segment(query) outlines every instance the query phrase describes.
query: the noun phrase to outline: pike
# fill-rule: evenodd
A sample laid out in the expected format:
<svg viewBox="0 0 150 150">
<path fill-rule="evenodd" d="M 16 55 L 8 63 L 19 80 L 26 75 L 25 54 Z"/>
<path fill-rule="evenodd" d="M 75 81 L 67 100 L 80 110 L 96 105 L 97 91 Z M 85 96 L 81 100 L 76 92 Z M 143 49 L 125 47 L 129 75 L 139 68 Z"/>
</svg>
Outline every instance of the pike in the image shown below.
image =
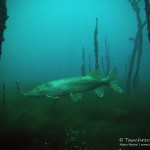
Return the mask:
<svg viewBox="0 0 150 150">
<path fill-rule="evenodd" d="M 81 99 L 81 94 L 79 93 L 91 90 L 94 90 L 96 94 L 100 97 L 103 97 L 104 93 L 104 92 L 103 88 L 100 87 L 104 86 L 108 86 L 118 93 L 122 93 L 123 91 L 115 82 L 117 74 L 117 70 L 115 67 L 110 74 L 105 78 L 100 78 L 98 71 L 92 71 L 90 75 L 78 77 L 66 78 L 58 80 L 50 81 L 36 87 L 30 91 L 26 93 L 20 90 L 18 83 L 17 84 L 16 82 L 18 91 L 25 96 L 45 96 L 51 98 L 57 99 L 61 97 L 66 95 L 70 95 L 71 99 L 75 102 Z"/>
</svg>

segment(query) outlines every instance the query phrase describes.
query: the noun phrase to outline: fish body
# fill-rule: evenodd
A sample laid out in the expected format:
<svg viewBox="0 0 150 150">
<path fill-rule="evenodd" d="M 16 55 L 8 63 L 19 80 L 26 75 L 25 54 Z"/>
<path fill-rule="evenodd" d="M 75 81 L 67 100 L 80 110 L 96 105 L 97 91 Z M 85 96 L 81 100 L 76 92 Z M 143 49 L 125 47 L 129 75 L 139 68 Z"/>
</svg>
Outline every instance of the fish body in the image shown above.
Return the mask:
<svg viewBox="0 0 150 150">
<path fill-rule="evenodd" d="M 79 93 L 91 90 L 95 90 L 96 94 L 101 97 L 103 96 L 104 92 L 100 87 L 105 86 L 109 86 L 115 90 L 116 92 L 121 93 L 123 92 L 121 88 L 115 83 L 117 72 L 116 68 L 114 68 L 111 73 L 107 77 L 103 79 L 99 77 L 99 75 L 97 71 L 92 72 L 90 75 L 86 76 L 77 77 L 61 79 L 59 80 L 50 81 L 36 87 L 30 91 L 26 93 L 25 93 L 21 91 L 22 94 L 26 96 L 44 96 L 54 98 L 58 98 L 65 95 L 70 95 L 74 100 L 82 98 L 79 95 Z"/>
</svg>

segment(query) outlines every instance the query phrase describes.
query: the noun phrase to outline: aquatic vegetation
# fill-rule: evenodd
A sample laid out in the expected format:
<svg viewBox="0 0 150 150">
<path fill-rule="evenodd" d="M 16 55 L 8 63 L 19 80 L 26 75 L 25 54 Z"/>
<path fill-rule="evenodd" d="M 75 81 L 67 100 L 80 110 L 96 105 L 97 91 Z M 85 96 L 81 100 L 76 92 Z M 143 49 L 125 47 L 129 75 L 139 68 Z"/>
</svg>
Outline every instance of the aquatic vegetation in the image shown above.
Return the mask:
<svg viewBox="0 0 150 150">
<path fill-rule="evenodd" d="M 133 101 L 133 97 L 129 96 L 122 95 L 119 100 L 117 95 L 109 93 L 110 94 L 105 96 L 102 101 L 98 100 L 96 96 L 85 94 L 85 98 L 77 103 L 74 103 L 66 97 L 62 99 L 62 101 L 58 102 L 52 112 L 50 108 L 53 102 L 46 99 L 44 101 L 38 100 L 38 101 L 34 98 L 30 98 L 30 104 L 28 106 L 29 100 L 25 99 L 21 101 L 14 96 L 16 102 L 17 100 L 18 105 L 11 105 L 7 109 L 7 117 L 2 121 L 1 119 L 0 138 L 0 147 L 6 147 L 6 149 L 19 148 L 23 148 L 27 150 L 34 149 L 34 148 L 57 149 L 99 149 L 97 148 L 106 149 L 110 149 L 115 148 L 119 149 L 119 143 L 118 139 L 121 137 L 148 137 L 150 132 L 149 133 L 149 128 L 150 122 L 147 118 L 149 117 L 150 113 L 147 103 L 148 99 L 145 99 L 148 97 L 143 97 L 143 100 L 136 104 Z M 135 98 L 137 102 L 139 98 Z"/>
<path fill-rule="evenodd" d="M 85 138 L 85 130 L 80 130 L 82 131 L 78 130 L 76 130 L 68 129 L 70 130 L 66 132 L 65 147 L 66 147 L 65 150 L 77 150 L 81 149 L 83 150 L 87 150 L 88 148 L 87 142 Z"/>
</svg>

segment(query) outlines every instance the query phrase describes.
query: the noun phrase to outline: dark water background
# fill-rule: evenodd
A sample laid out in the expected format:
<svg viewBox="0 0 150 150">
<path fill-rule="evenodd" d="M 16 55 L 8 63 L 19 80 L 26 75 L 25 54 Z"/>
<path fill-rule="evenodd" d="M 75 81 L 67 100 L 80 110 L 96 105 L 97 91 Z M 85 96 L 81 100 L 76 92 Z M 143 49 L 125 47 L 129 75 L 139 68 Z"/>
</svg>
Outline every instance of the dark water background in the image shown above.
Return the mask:
<svg viewBox="0 0 150 150">
<path fill-rule="evenodd" d="M 131 55 L 133 46 L 133 42 L 129 41 L 129 37 L 135 37 L 137 30 L 137 22 L 135 14 L 130 4 L 127 0 L 91 0 L 83 0 L 79 1 L 75 0 L 28 0 L 24 1 L 16 0 L 7 0 L 8 12 L 9 18 L 7 22 L 7 29 L 5 32 L 5 41 L 3 44 L 3 54 L 0 63 L 0 113 L 0 149 L 13 150 L 68 150 L 73 149 L 106 150 L 133 149 L 133 148 L 141 150 L 140 146 L 130 147 L 126 147 L 120 146 L 119 138 L 146 138 L 150 139 L 150 73 L 150 45 L 148 42 L 146 25 L 143 30 L 143 52 L 138 85 L 129 95 L 126 88 L 126 78 L 125 65 Z M 98 36 L 99 50 L 99 58 L 105 57 L 105 39 L 106 35 L 110 46 L 110 53 L 111 69 L 117 66 L 118 74 L 117 83 L 124 89 L 124 94 L 116 94 L 110 89 L 106 87 L 104 97 L 100 98 L 91 91 L 84 93 L 82 100 L 76 103 L 72 102 L 69 96 L 62 97 L 52 108 L 54 100 L 43 97 L 41 98 L 36 98 L 25 97 L 17 93 L 15 82 L 18 81 L 23 90 L 27 91 L 43 82 L 68 77 L 81 76 L 82 54 L 82 47 L 85 47 L 86 72 L 88 75 L 88 57 L 91 53 L 92 70 L 94 70 L 94 38 L 95 18 L 99 17 L 99 32 Z M 142 21 L 145 21 L 144 0 L 140 4 Z M 6 97 L 5 108 L 3 104 L 3 82 L 6 86 Z M 100 61 L 100 73 L 104 76 Z"/>
</svg>

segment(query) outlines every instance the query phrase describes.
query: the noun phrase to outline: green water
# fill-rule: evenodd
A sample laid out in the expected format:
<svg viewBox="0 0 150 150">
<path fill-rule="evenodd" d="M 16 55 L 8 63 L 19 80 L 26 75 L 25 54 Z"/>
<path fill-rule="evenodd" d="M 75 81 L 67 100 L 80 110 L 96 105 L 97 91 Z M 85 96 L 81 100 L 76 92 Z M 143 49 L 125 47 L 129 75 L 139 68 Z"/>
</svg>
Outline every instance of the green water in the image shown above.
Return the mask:
<svg viewBox="0 0 150 150">
<path fill-rule="evenodd" d="M 82 100 L 76 103 L 72 102 L 69 96 L 63 97 L 58 101 L 57 101 L 53 107 L 54 100 L 46 98 L 37 98 L 25 97 L 17 94 L 17 92 L 12 95 L 14 96 L 6 96 L 5 111 L 3 107 L 3 102 L 1 99 L 1 116 L 0 125 L 1 123 L 0 132 L 0 145 L 3 149 L 10 150 L 77 150 L 81 149 L 86 150 L 110 150 L 129 149 L 135 148 L 140 150 L 141 147 L 137 146 L 121 146 L 119 139 L 122 138 L 150 138 L 150 108 L 149 110 L 150 102 L 150 95 L 145 88 L 144 92 L 136 92 L 139 94 L 130 94 L 130 95 L 125 92 L 123 94 L 119 95 L 109 90 L 106 92 L 103 98 L 98 98 L 95 93 L 91 91 L 83 94 Z"/>
</svg>

